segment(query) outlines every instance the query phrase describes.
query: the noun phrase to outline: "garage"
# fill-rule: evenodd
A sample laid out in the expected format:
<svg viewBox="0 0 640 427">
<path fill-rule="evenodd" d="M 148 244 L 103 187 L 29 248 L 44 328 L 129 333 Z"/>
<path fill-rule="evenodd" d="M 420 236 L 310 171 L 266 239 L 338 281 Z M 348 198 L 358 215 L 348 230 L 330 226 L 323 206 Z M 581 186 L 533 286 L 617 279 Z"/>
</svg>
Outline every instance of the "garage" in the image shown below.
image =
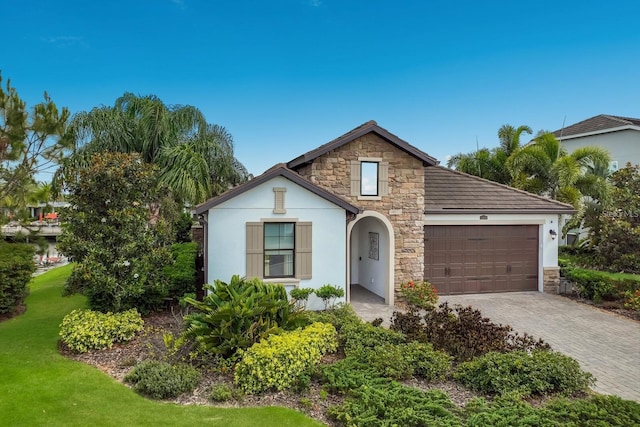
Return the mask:
<svg viewBox="0 0 640 427">
<path fill-rule="evenodd" d="M 424 259 L 425 269 L 424 277 L 435 286 L 441 295 L 454 294 L 523 291 L 538 291 L 539 257 L 538 251 L 539 235 L 539 225 L 428 225 L 424 227 L 425 251 Z"/>
</svg>

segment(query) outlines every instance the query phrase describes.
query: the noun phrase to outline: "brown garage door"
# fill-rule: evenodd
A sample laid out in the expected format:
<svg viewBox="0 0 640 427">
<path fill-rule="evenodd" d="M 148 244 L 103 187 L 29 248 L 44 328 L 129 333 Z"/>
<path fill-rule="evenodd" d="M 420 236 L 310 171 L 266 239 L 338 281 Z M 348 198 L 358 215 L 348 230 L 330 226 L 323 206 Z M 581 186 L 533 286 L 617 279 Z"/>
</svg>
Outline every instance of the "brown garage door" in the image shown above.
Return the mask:
<svg viewBox="0 0 640 427">
<path fill-rule="evenodd" d="M 523 291 L 538 290 L 538 225 L 479 225 L 477 226 L 425 226 L 425 279 L 435 285 L 441 295 L 452 294 L 494 292 Z"/>
</svg>

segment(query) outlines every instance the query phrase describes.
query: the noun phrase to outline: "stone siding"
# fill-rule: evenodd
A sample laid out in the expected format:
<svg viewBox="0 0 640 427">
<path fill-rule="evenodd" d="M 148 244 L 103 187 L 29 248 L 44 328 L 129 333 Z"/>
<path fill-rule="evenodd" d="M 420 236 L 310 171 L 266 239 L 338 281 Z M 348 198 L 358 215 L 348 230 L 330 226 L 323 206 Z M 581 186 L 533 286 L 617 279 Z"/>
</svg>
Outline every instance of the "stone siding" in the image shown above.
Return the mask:
<svg viewBox="0 0 640 427">
<path fill-rule="evenodd" d="M 560 289 L 560 267 L 543 267 L 543 292 L 548 293 L 554 294 L 558 294 Z"/>
<path fill-rule="evenodd" d="M 349 201 L 354 205 L 366 210 L 375 211 L 385 216 L 393 226 L 395 237 L 395 280 L 394 287 L 396 294 L 402 281 L 421 279 L 424 274 L 424 226 L 423 221 L 425 204 L 424 177 L 424 169 L 422 161 L 399 149 L 373 133 L 369 133 L 318 158 L 312 164 L 301 167 L 296 171 L 316 184 Z M 387 196 L 382 196 L 381 200 L 361 200 L 357 197 L 351 196 L 351 161 L 360 157 L 381 158 L 383 162 L 389 162 L 388 177 L 389 188 Z"/>
</svg>

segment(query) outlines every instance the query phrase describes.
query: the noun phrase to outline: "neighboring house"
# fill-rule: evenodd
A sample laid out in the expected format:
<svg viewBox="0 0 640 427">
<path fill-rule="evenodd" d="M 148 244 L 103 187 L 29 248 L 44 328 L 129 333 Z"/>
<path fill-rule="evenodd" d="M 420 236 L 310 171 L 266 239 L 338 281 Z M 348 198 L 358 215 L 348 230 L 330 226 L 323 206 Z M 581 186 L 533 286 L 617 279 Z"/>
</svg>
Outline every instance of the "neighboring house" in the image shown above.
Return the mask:
<svg viewBox="0 0 640 427">
<path fill-rule="evenodd" d="M 387 304 L 393 304 L 396 292 L 403 281 L 427 279 L 443 294 L 558 289 L 557 245 L 558 216 L 574 212 L 571 206 L 439 166 L 435 159 L 370 121 L 340 137 L 285 164 L 276 165 L 262 175 L 196 207 L 205 227 L 205 270 L 207 283 L 217 279 L 228 280 L 235 274 L 296 286 L 317 288 L 327 283 L 346 288 L 346 300 L 350 299 L 352 286 L 358 285 L 383 298 Z"/>
<path fill-rule="evenodd" d="M 587 146 L 598 146 L 608 150 L 611 157 L 611 170 L 625 167 L 628 162 L 634 165 L 640 164 L 640 119 L 601 114 L 553 132 L 556 137 L 569 152 L 573 152 L 575 149 Z"/>
</svg>

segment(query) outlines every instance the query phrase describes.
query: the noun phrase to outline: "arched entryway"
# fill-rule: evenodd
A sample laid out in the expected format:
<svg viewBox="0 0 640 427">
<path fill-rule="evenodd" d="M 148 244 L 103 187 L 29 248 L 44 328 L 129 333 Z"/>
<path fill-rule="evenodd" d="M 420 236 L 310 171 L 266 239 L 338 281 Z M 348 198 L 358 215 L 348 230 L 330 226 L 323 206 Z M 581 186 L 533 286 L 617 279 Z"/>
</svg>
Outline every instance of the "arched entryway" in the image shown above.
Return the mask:
<svg viewBox="0 0 640 427">
<path fill-rule="evenodd" d="M 370 292 L 384 299 L 385 304 L 394 305 L 394 259 L 395 239 L 392 225 L 384 215 L 373 211 L 365 211 L 357 216 L 355 220 L 349 223 L 347 230 L 348 239 L 347 246 L 347 253 L 349 264 L 347 282 L 347 301 L 351 301 L 351 285 L 358 285 Z"/>
</svg>

